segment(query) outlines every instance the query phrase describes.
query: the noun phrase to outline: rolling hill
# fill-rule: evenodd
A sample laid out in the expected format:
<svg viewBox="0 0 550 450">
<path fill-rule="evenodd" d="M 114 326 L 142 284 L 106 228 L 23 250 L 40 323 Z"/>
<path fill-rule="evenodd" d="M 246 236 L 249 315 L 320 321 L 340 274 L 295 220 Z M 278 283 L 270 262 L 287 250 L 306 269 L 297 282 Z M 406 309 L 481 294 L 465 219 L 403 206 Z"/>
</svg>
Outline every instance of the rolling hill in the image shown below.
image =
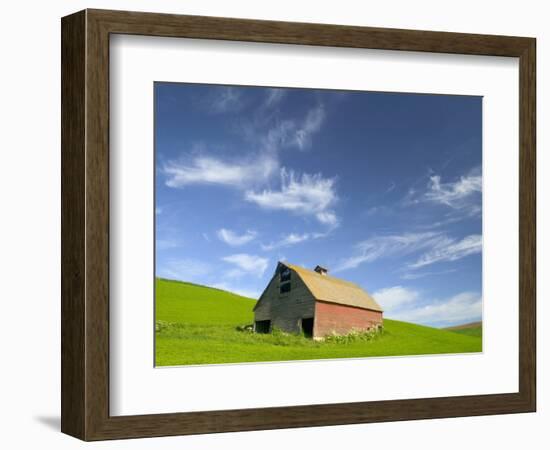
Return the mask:
<svg viewBox="0 0 550 450">
<path fill-rule="evenodd" d="M 184 282 L 156 279 L 156 329 L 155 338 L 157 366 L 210 364 L 246 362 L 324 359 L 358 357 L 480 352 L 482 343 L 480 337 L 449 330 L 442 330 L 384 318 L 384 330 L 372 339 L 352 339 L 339 341 L 319 342 L 301 336 L 282 333 L 258 334 L 240 330 L 244 326 L 253 323 L 253 308 L 255 300 L 217 289 Z"/>
<path fill-rule="evenodd" d="M 482 336 L 482 322 L 472 322 L 474 323 L 469 323 L 461 325 L 446 328 L 444 329 L 450 331 L 464 335 L 473 336 L 481 338 Z"/>
</svg>

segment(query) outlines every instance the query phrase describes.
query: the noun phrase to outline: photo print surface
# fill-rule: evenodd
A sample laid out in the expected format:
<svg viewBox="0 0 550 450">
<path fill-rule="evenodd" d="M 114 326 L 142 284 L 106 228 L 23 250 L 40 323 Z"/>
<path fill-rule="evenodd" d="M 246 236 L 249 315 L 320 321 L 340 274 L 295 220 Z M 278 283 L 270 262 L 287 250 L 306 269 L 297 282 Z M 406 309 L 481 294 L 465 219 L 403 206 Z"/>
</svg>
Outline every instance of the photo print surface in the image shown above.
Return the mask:
<svg viewBox="0 0 550 450">
<path fill-rule="evenodd" d="M 482 96 L 465 96 L 155 82 L 155 365 L 170 366 L 482 352 Z"/>
</svg>

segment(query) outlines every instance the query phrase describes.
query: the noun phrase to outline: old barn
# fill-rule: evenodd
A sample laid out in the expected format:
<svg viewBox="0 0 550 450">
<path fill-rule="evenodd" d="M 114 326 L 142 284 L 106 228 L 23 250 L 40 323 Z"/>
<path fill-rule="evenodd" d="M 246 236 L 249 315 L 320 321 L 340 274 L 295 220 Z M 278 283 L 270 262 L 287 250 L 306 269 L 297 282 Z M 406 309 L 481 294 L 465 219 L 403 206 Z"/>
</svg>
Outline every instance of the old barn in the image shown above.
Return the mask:
<svg viewBox="0 0 550 450">
<path fill-rule="evenodd" d="M 279 262 L 272 278 L 254 307 L 255 321 L 254 328 L 257 333 L 268 333 L 275 327 L 289 333 L 303 333 L 308 337 L 321 338 L 332 333 L 343 335 L 355 330 L 366 330 L 382 325 L 383 311 L 374 299 L 365 291 L 354 283 L 330 276 L 325 268 L 318 266 L 312 271 L 295 265 Z"/>
</svg>

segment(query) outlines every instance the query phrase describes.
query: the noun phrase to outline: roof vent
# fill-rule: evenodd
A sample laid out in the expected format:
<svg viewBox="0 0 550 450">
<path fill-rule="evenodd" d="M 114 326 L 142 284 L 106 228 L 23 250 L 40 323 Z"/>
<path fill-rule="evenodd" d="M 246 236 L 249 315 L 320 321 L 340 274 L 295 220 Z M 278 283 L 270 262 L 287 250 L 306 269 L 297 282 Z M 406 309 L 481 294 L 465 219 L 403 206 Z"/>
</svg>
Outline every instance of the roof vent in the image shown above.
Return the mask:
<svg viewBox="0 0 550 450">
<path fill-rule="evenodd" d="M 327 275 L 328 271 L 329 270 L 319 265 L 317 265 L 314 270 L 316 272 L 322 275 Z"/>
</svg>

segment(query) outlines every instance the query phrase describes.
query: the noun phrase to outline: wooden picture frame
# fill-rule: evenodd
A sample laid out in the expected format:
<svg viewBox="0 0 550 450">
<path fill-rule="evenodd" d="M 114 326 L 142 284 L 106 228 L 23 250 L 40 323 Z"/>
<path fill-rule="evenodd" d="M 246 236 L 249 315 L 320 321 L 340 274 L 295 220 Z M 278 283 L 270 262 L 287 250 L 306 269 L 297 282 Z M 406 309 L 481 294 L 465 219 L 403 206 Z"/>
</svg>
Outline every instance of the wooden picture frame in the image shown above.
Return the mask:
<svg viewBox="0 0 550 450">
<path fill-rule="evenodd" d="M 98 440 L 331 425 L 526 412 L 536 411 L 536 253 L 535 68 L 535 38 L 528 38 L 344 26 L 99 10 L 86 10 L 62 18 L 62 408 L 61 427 L 63 432 L 84 440 Z M 520 185 L 519 198 L 519 302 L 519 391 L 514 393 L 265 408 L 130 416 L 109 416 L 109 38 L 110 34 L 122 34 L 358 48 L 515 57 L 519 58 L 519 134 Z"/>
</svg>

